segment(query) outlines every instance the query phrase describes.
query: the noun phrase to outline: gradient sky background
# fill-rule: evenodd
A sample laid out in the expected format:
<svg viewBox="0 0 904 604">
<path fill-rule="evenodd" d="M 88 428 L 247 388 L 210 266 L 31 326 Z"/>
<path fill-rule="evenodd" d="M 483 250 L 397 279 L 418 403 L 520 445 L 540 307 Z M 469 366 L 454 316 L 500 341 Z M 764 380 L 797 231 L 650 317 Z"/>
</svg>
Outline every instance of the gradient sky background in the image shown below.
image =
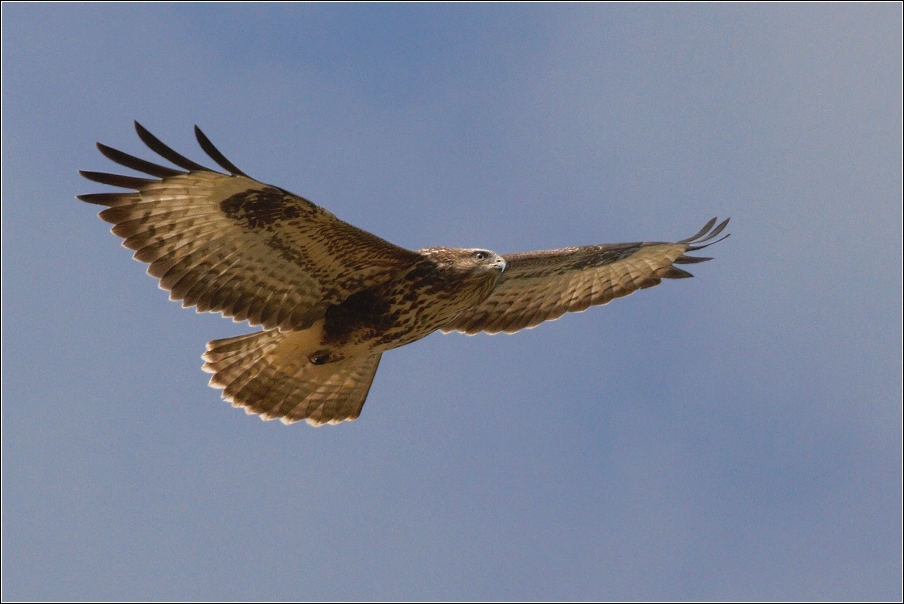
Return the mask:
<svg viewBox="0 0 904 604">
<path fill-rule="evenodd" d="M 3 305 L 3 598 L 12 600 L 623 599 L 901 599 L 902 78 L 900 4 L 861 6 L 527 5 L 3 5 L 2 233 Z M 206 341 L 252 331 L 215 315 L 198 315 L 170 301 L 77 194 L 104 189 L 77 176 L 77 169 L 113 169 L 94 147 L 95 140 L 150 159 L 131 127 L 135 118 L 184 155 L 209 164 L 191 135 L 196 122 L 244 172 L 312 199 L 348 221 L 405 247 L 482 246 L 503 253 L 592 243 L 681 239 L 713 216 L 731 216 L 731 238 L 710 249 L 716 260 L 690 268 L 695 275 L 511 336 L 435 335 L 385 355 L 360 420 L 332 428 L 263 422 L 223 403 L 199 366 Z"/>
</svg>

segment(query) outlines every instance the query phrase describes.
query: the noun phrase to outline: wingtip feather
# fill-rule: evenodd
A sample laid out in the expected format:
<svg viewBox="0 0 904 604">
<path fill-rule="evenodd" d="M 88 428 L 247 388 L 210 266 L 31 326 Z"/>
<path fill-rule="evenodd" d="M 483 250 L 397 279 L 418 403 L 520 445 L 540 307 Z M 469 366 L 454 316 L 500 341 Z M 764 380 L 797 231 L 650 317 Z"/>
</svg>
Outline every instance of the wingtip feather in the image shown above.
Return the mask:
<svg viewBox="0 0 904 604">
<path fill-rule="evenodd" d="M 152 134 L 136 120 L 134 123 L 136 131 L 140 139 L 153 151 L 165 159 L 182 168 L 189 171 L 194 171 L 211 172 L 212 170 L 189 159 L 180 154 L 165 144 Z"/>
<path fill-rule="evenodd" d="M 196 124 L 193 129 L 198 142 L 204 152 L 220 166 L 233 175 L 248 176 L 238 168 L 230 161 L 214 146 L 210 140 Z"/>
</svg>

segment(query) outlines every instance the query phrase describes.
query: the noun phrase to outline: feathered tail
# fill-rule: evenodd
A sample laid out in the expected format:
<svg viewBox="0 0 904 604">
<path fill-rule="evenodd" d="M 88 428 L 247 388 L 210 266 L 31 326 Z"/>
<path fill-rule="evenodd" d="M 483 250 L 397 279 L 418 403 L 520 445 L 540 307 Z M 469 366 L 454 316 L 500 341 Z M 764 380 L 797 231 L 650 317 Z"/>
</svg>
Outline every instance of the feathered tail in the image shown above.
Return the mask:
<svg viewBox="0 0 904 604">
<path fill-rule="evenodd" d="M 311 425 L 334 424 L 359 417 L 380 360 L 380 354 L 363 357 L 356 357 L 322 365 L 313 365 L 308 358 L 317 345 L 309 332 L 280 332 L 274 329 L 231 338 L 216 340 L 208 343 L 203 370 L 213 374 L 209 386 L 223 390 L 222 397 L 237 407 L 242 407 L 250 414 L 257 414 L 266 420 L 278 418 L 287 424 L 304 419 Z"/>
</svg>

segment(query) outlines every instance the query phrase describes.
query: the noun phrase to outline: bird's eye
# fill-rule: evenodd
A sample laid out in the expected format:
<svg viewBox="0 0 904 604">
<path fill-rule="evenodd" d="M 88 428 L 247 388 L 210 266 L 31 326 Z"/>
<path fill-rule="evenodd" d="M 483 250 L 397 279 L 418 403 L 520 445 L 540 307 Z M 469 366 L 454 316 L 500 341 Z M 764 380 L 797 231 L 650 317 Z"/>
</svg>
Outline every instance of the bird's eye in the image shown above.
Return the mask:
<svg viewBox="0 0 904 604">
<path fill-rule="evenodd" d="M 487 259 L 488 255 L 486 252 L 480 251 L 476 251 L 478 252 L 474 252 L 473 257 L 477 260 L 482 260 Z"/>
</svg>

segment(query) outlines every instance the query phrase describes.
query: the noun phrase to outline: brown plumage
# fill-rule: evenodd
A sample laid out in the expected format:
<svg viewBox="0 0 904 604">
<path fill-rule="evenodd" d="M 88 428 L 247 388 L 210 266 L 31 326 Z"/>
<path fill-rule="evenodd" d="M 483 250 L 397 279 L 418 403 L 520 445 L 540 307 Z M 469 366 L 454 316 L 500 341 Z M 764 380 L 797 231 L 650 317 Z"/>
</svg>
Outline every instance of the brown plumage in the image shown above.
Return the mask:
<svg viewBox="0 0 904 604">
<path fill-rule="evenodd" d="M 684 254 L 711 245 L 728 223 L 711 220 L 696 236 L 673 243 L 637 243 L 588 246 L 498 256 L 489 250 L 445 248 L 409 251 L 346 223 L 306 199 L 248 177 L 220 153 L 196 126 L 195 133 L 201 148 L 229 174 L 217 173 L 174 152 L 136 122 L 137 134 L 148 147 L 183 170 L 157 165 L 98 143 L 101 153 L 116 163 L 156 178 L 81 171 L 88 180 L 136 191 L 80 195 L 80 200 L 109 207 L 99 217 L 115 225 L 112 230 L 170 293 L 171 300 L 263 327 L 263 332 L 208 342 L 203 369 L 213 374 L 210 385 L 223 390 L 223 398 L 251 413 L 289 423 L 304 419 L 313 426 L 355 419 L 360 413 L 383 352 L 425 337 L 435 331 L 510 333 L 658 284 L 663 278 L 684 278 L 692 275 L 674 265 L 710 260 Z"/>
</svg>

